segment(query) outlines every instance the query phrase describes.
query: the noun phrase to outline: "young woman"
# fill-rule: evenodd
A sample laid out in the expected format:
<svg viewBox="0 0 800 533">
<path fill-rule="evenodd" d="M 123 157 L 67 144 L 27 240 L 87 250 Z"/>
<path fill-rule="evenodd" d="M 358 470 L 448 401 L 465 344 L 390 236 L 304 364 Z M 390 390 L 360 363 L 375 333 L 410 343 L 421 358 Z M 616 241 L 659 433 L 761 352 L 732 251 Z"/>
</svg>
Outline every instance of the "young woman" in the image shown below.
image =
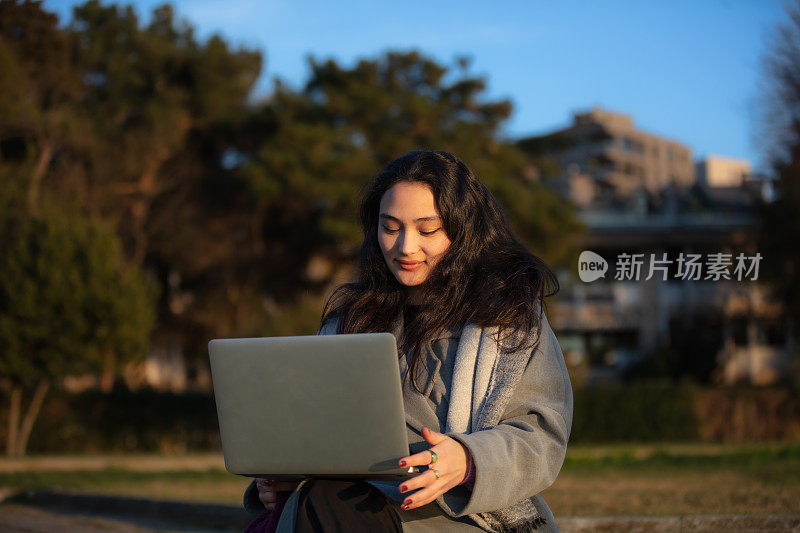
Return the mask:
<svg viewBox="0 0 800 533">
<path fill-rule="evenodd" d="M 294 491 L 281 515 L 278 531 L 556 531 L 553 516 L 539 493 L 553 483 L 564 459 L 572 418 L 572 392 L 561 350 L 542 310 L 544 298 L 558 291 L 558 281 L 546 265 L 516 240 L 497 201 L 462 161 L 443 151 L 414 151 L 394 160 L 374 178 L 363 199 L 360 216 L 364 234 L 357 281 L 337 288 L 326 305 L 319 334 L 391 331 L 397 338 L 410 452 L 399 466 L 429 466 L 424 472 L 404 482 L 307 481 Z M 245 494 L 245 507 L 281 513 L 281 492 L 296 488 L 291 484 L 256 479 Z"/>
</svg>

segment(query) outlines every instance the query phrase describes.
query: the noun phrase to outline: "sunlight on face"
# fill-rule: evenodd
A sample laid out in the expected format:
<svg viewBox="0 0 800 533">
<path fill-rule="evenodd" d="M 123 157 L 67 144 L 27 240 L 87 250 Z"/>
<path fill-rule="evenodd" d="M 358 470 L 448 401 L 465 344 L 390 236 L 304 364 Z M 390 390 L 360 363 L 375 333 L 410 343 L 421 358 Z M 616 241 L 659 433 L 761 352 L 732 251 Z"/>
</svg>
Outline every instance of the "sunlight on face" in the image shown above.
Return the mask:
<svg viewBox="0 0 800 533">
<path fill-rule="evenodd" d="M 445 232 L 440 215 L 436 208 L 432 191 L 428 185 L 418 182 L 400 182 L 389 189 L 382 197 L 379 210 L 378 241 L 387 265 L 399 282 L 409 288 L 409 295 L 413 300 L 419 291 L 413 289 L 425 282 L 431 271 L 449 248 L 451 242 Z"/>
</svg>

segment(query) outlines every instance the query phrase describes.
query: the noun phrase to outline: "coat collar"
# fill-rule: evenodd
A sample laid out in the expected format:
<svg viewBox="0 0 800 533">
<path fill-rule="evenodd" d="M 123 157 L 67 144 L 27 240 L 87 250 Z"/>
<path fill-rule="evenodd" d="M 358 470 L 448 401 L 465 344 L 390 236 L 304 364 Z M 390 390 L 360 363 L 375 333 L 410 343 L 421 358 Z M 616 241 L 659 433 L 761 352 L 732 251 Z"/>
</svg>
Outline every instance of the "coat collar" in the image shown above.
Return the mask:
<svg viewBox="0 0 800 533">
<path fill-rule="evenodd" d="M 450 338 L 459 338 L 463 329 L 463 325 L 455 325 L 450 327 L 444 328 L 435 333 L 430 340 L 430 342 Z M 404 318 L 402 313 L 401 313 L 390 328 L 390 331 L 395 337 L 399 341 L 402 332 L 404 328 Z"/>
<path fill-rule="evenodd" d="M 439 331 L 423 345 L 422 350 L 425 355 L 417 368 L 418 373 L 416 382 L 420 387 L 420 392 L 416 389 L 411 381 L 411 376 L 405 378 L 410 359 L 409 354 L 403 353 L 398 346 L 398 359 L 400 374 L 403 381 L 403 391 L 405 398 L 407 424 L 419 432 L 426 426 L 436 431 L 443 431 L 445 427 L 440 427 L 438 419 L 431 407 L 428 399 L 433 389 L 435 378 L 440 372 L 442 361 L 431 352 L 434 342 L 444 339 L 458 339 L 463 329 L 459 324 Z M 404 319 L 401 313 L 390 330 L 398 341 L 404 327 Z"/>
<path fill-rule="evenodd" d="M 424 375 L 419 375 L 417 381 L 421 387 L 423 396 L 428 397 L 432 391 L 435 375 L 439 373 L 442 364 L 439 358 L 431 355 L 432 346 L 434 342 L 445 339 L 459 339 L 463 328 L 461 325 L 454 325 L 440 330 L 430 339 L 423 345 L 422 350 L 426 355 L 421 362 L 425 369 L 418 367 L 418 369 L 424 371 Z M 398 358 L 401 376 L 405 376 L 410 359 L 408 353 L 402 353 L 398 345 Z M 402 314 L 395 322 L 391 329 L 391 332 L 395 337 L 398 343 L 404 327 L 404 320 Z M 411 388 L 415 394 L 419 394 L 412 384 Z M 426 380 L 422 384 L 419 378 Z"/>
</svg>

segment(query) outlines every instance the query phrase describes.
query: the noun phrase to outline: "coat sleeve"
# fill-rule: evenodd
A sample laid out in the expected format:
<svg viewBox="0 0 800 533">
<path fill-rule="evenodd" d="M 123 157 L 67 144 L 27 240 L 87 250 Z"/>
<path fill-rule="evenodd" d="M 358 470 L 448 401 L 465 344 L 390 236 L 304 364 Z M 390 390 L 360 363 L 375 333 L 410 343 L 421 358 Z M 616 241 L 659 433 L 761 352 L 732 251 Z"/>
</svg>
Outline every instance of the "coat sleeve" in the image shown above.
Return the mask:
<svg viewBox="0 0 800 533">
<path fill-rule="evenodd" d="M 553 483 L 563 463 L 572 422 L 573 402 L 571 384 L 560 346 L 543 312 L 541 336 L 503 415 L 497 426 L 472 433 L 451 435 L 465 445 L 472 455 L 475 467 L 474 485 L 471 492 L 464 487 L 457 487 L 441 496 L 440 503 L 445 511 L 453 517 L 493 511 L 507 507 L 541 492 Z"/>
<path fill-rule="evenodd" d="M 262 514 L 266 512 L 264 505 L 260 500 L 258 496 L 258 491 L 255 478 L 245 490 L 243 500 L 243 506 L 246 511 L 253 514 Z"/>
</svg>

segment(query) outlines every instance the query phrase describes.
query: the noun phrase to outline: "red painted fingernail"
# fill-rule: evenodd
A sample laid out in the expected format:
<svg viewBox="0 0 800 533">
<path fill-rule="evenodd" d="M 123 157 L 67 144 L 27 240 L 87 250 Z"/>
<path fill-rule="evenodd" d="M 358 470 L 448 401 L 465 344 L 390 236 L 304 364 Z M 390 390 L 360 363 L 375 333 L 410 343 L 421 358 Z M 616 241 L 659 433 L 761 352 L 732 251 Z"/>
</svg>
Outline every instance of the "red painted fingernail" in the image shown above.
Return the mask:
<svg viewBox="0 0 800 533">
<path fill-rule="evenodd" d="M 407 487 L 405 485 L 401 485 L 399 489 L 401 493 L 407 491 Z"/>
<path fill-rule="evenodd" d="M 404 505 L 401 506 L 402 511 L 403 510 L 407 510 L 409 507 L 409 506 L 404 504 Z"/>
<path fill-rule="evenodd" d="M 412 503 L 412 500 L 410 499 L 408 499 L 404 501 L 404 505 L 407 507 L 408 506 Z"/>
<path fill-rule="evenodd" d="M 399 463 L 401 467 L 407 466 L 406 465 L 406 461 L 402 460 L 401 459 L 400 463 Z"/>
</svg>

